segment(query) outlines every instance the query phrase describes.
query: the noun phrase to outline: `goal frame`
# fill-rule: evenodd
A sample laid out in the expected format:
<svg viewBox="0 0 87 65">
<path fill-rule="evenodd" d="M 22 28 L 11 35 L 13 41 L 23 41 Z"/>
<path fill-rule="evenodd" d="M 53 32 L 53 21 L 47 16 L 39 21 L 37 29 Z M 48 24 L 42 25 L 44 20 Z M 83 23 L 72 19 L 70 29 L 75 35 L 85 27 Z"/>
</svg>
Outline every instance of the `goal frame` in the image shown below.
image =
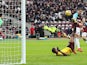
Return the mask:
<svg viewBox="0 0 87 65">
<path fill-rule="evenodd" d="M 1 65 L 13 65 L 18 64 L 16 65 L 22 64 L 26 64 L 26 0 L 21 0 L 21 29 L 22 33 L 21 42 L 22 43 L 21 46 L 21 59 L 19 63 L 12 63 L 4 64 L 0 64 Z"/>
<path fill-rule="evenodd" d="M 21 60 L 21 64 L 26 64 L 26 0 L 21 0 L 21 19 L 22 31 L 22 37 L 23 35 L 22 40 L 22 53 Z"/>
</svg>

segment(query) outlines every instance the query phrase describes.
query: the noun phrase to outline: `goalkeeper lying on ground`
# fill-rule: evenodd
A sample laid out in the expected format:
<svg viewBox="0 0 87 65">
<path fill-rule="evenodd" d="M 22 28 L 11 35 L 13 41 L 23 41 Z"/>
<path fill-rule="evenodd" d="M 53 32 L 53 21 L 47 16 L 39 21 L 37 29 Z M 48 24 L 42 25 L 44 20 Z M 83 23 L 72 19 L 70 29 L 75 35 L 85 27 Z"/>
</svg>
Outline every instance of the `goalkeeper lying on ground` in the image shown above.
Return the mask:
<svg viewBox="0 0 87 65">
<path fill-rule="evenodd" d="M 69 55 L 73 52 L 75 55 L 76 53 L 74 50 L 74 44 L 73 35 L 70 39 L 68 46 L 61 50 L 57 47 L 58 48 L 52 48 L 52 52 L 56 54 L 56 56 L 68 56 Z"/>
</svg>

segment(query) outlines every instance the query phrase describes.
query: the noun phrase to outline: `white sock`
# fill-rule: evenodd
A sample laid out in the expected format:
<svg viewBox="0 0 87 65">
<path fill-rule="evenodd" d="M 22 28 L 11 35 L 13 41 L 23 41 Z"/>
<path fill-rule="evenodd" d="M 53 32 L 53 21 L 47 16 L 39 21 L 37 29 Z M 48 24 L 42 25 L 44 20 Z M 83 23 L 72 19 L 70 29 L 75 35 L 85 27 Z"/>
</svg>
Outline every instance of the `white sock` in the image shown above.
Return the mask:
<svg viewBox="0 0 87 65">
<path fill-rule="evenodd" d="M 86 44 L 87 42 L 87 37 L 86 39 Z"/>
<path fill-rule="evenodd" d="M 80 45 L 79 38 L 74 38 L 75 47 L 80 48 Z"/>
<path fill-rule="evenodd" d="M 87 42 L 87 37 L 86 40 Z"/>
</svg>

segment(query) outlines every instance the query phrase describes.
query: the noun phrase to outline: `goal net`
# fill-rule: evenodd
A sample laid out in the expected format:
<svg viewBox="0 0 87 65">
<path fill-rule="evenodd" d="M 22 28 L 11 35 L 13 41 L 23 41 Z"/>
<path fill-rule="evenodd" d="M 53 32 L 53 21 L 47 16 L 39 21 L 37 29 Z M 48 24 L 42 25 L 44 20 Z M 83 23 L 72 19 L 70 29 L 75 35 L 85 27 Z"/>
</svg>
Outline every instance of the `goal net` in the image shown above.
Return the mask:
<svg viewBox="0 0 87 65">
<path fill-rule="evenodd" d="M 4 65 L 17 64 L 25 64 L 26 62 L 26 46 L 25 41 L 26 43 L 25 28 L 26 30 L 25 23 L 25 18 L 26 20 L 25 15 L 25 0 L 0 0 L 0 14 L 2 14 L 2 19 L 4 23 L 0 26 L 0 65 Z"/>
</svg>

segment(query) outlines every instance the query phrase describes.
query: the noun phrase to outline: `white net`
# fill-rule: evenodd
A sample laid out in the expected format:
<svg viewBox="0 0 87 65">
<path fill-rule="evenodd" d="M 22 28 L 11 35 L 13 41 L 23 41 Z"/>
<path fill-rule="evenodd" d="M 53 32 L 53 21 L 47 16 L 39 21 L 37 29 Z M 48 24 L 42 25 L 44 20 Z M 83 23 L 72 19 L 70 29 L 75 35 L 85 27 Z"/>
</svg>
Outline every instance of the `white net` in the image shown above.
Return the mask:
<svg viewBox="0 0 87 65">
<path fill-rule="evenodd" d="M 21 26 L 22 26 L 21 23 L 21 0 L 0 0 L 0 14 L 2 14 L 2 18 L 4 22 L 2 26 L 0 26 L 0 64 L 2 65 L 3 64 L 7 65 L 5 64 L 16 64 L 20 63 L 23 55 L 21 54 L 23 53 L 22 50 L 22 44 L 21 39 L 22 41 L 21 36 L 22 38 L 21 31 L 22 33 L 21 29 L 22 31 Z"/>
</svg>

